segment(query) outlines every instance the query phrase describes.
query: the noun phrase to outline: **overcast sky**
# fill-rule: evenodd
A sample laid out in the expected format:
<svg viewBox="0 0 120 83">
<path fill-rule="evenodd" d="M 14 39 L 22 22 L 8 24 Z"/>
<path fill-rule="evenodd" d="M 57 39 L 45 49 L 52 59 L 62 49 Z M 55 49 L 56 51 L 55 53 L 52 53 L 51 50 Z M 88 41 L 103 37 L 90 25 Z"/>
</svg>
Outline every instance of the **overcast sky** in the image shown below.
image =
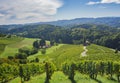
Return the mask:
<svg viewBox="0 0 120 83">
<path fill-rule="evenodd" d="M 85 17 L 114 17 L 119 17 L 120 15 L 120 0 L 0 0 L 0 25 L 3 24 L 18 24 L 25 23 L 42 22 L 58 20 L 67 19 L 71 19 Z"/>
</svg>

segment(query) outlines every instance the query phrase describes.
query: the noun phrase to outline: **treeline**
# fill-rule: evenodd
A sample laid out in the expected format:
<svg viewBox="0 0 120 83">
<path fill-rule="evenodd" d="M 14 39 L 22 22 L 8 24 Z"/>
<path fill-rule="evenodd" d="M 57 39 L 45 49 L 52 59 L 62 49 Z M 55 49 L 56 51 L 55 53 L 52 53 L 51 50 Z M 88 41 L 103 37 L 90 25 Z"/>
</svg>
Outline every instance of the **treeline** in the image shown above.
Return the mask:
<svg viewBox="0 0 120 83">
<path fill-rule="evenodd" d="M 75 25 L 70 28 L 56 26 L 52 25 L 48 25 L 44 24 L 45 25 L 27 25 L 20 28 L 15 28 L 8 31 L 7 33 L 18 35 L 26 37 L 37 38 L 41 38 L 47 40 L 54 41 L 58 43 L 63 43 L 76 44 L 80 44 L 85 42 L 86 40 L 91 42 L 92 43 L 93 43 L 105 46 L 116 49 L 120 50 L 120 42 L 119 44 L 120 38 L 120 29 L 111 27 L 110 26 L 102 25 L 86 24 L 79 25 Z"/>
<path fill-rule="evenodd" d="M 5 37 L 7 35 L 3 34 L 0 34 L 0 37 Z"/>
<path fill-rule="evenodd" d="M 22 47 L 24 48 L 21 48 L 17 51 L 19 52 L 15 54 L 15 58 L 18 59 L 27 59 L 28 56 L 38 53 L 38 50 L 35 48 L 30 49 L 26 47 Z M 9 56 L 8 58 L 10 59 Z"/>
</svg>

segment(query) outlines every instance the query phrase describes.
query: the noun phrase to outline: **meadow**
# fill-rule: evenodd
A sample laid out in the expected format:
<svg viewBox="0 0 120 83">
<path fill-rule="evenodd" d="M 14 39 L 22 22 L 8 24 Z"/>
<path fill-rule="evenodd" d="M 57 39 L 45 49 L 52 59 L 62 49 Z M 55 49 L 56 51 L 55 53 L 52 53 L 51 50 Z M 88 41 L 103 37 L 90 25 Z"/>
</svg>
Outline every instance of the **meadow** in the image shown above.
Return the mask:
<svg viewBox="0 0 120 83">
<path fill-rule="evenodd" d="M 3 58 L 5 57 L 6 58 L 9 56 L 13 56 L 17 53 L 19 48 L 25 47 L 32 48 L 32 46 L 33 42 L 37 39 L 34 39 L 30 38 L 32 39 L 28 38 L 17 37 L 14 37 L 10 38 L 0 38 L 0 57 Z"/>
</svg>

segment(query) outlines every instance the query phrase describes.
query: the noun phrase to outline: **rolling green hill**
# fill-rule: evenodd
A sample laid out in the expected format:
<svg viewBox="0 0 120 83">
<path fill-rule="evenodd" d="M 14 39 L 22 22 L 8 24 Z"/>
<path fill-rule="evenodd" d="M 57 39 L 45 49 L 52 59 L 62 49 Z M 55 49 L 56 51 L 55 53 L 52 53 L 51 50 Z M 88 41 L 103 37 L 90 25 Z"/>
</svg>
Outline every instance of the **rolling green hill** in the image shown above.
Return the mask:
<svg viewBox="0 0 120 83">
<path fill-rule="evenodd" d="M 59 45 L 53 46 L 51 47 L 46 49 L 46 54 L 41 54 L 41 49 L 39 49 L 38 53 L 30 56 L 26 58 L 30 61 L 33 60 L 35 60 L 35 58 L 39 58 L 39 63 L 35 63 L 33 64 L 38 64 L 45 61 L 44 60 L 50 59 L 48 60 L 50 60 L 56 65 L 57 69 L 61 70 L 61 65 L 65 62 L 78 62 L 86 60 L 97 61 L 107 61 L 118 62 L 120 59 L 120 52 L 116 53 L 115 54 L 115 50 L 102 46 L 97 45 L 93 44 L 90 45 L 85 48 L 87 49 L 86 56 L 82 56 L 82 54 L 85 50 L 84 51 L 84 46 L 82 45 L 63 44 L 57 44 Z M 27 38 L 16 37 L 12 38 L 1 38 L 0 45 L 2 46 L 0 48 L 1 54 L 2 59 L 3 57 L 5 58 L 10 55 L 13 55 L 18 52 L 18 49 L 24 47 L 32 48 L 32 46 L 33 42 L 37 39 Z M 76 71 L 75 74 L 75 83 L 117 83 L 115 75 L 113 75 L 114 80 L 112 80 L 108 79 L 108 75 L 103 75 L 105 76 L 98 75 L 97 80 L 94 80 L 92 79 L 87 75 L 82 74 Z M 64 72 L 59 71 L 55 71 L 55 72 L 52 76 L 52 80 L 51 78 L 50 83 L 74 83 L 69 80 L 67 76 L 62 73 Z M 42 73 L 42 74 L 34 76 L 32 76 L 30 80 L 25 82 L 26 83 L 34 83 L 32 82 L 40 83 L 44 83 L 45 79 L 45 73 Z M 8 82 L 9 83 L 20 83 L 20 78 L 18 77 Z M 49 41 L 48 42 L 49 44 Z"/>
<path fill-rule="evenodd" d="M 119 61 L 120 59 L 120 53 L 115 53 L 115 51 L 116 50 L 112 49 L 106 47 L 93 44 L 89 46 L 87 46 L 88 51 L 87 54 L 89 56 L 84 57 L 84 59 L 91 60 L 101 60 L 104 61 L 102 60 L 107 61 L 105 60 L 114 61 Z"/>
<path fill-rule="evenodd" d="M 83 45 L 78 45 L 64 44 L 59 44 L 58 46 L 54 46 L 50 48 L 47 49 L 46 54 L 42 55 L 40 51 L 36 54 L 32 56 L 28 57 L 29 60 L 34 59 L 37 57 L 41 60 L 39 61 L 42 61 L 48 58 L 50 58 L 55 64 L 59 66 L 59 64 L 60 66 L 62 62 L 63 63 L 65 61 L 70 61 L 68 60 L 73 61 L 78 61 L 81 56 L 81 52 L 85 51 L 83 49 Z"/>
<path fill-rule="evenodd" d="M 49 57 L 56 65 L 60 65 L 65 61 L 72 61 L 79 62 L 81 60 L 94 60 L 98 61 L 99 60 L 104 61 L 108 60 L 109 61 L 119 61 L 120 59 L 120 53 L 115 53 L 115 50 L 102 46 L 97 45 L 93 44 L 92 44 L 89 46 L 87 46 L 87 50 L 88 50 L 86 54 L 87 56 L 84 57 L 80 54 L 84 51 L 83 46 L 84 45 L 79 45 L 63 44 L 59 44 L 58 46 L 54 46 L 50 48 L 47 49 L 46 54 L 42 55 L 40 51 L 36 54 L 32 56 L 29 56 L 28 59 L 31 60 L 37 58 L 39 58 L 41 62 L 42 61 L 43 61 Z"/>
<path fill-rule="evenodd" d="M 1 38 L 0 41 L 0 47 L 1 45 L 0 50 L 0 57 L 14 56 L 15 54 L 16 53 L 17 53 L 19 48 L 26 47 L 32 48 L 33 41 L 37 40 L 36 39 L 24 38 L 18 37 L 14 37 L 12 38 Z"/>
<path fill-rule="evenodd" d="M 6 46 L 12 44 L 16 43 L 23 40 L 23 38 L 15 37 L 9 38 L 1 37 L 0 40 L 0 56 L 4 51 Z"/>
</svg>

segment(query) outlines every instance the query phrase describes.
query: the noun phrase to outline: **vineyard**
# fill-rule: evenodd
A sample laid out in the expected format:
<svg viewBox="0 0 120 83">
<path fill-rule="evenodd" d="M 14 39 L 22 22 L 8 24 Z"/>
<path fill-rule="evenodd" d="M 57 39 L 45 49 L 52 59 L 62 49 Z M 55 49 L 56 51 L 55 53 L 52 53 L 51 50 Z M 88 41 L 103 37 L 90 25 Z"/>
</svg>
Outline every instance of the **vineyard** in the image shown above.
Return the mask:
<svg viewBox="0 0 120 83">
<path fill-rule="evenodd" d="M 32 82 L 41 83 L 119 83 L 120 81 L 120 61 L 119 63 L 120 57 L 120 53 L 115 53 L 115 50 L 101 46 L 93 44 L 90 45 L 85 48 L 89 51 L 87 51 L 87 56 L 82 56 L 81 54 L 84 50 L 84 46 L 82 45 L 62 44 L 55 45 L 48 48 L 46 48 L 46 52 L 47 53 L 43 54 L 41 52 L 42 49 L 38 49 L 38 52 L 34 54 L 30 55 L 30 53 L 26 59 L 19 59 L 12 57 L 7 58 L 8 54 L 11 54 L 13 57 L 17 50 L 17 52 L 23 52 L 25 51 L 20 48 L 26 47 L 31 49 L 33 47 L 32 44 L 36 39 L 24 38 L 17 38 L 9 40 L 11 39 L 6 39 L 6 38 L 1 40 L 0 43 L 2 44 L 0 44 L 2 48 L 0 50 L 2 59 L 1 57 L 0 62 L 0 83 L 34 83 Z M 47 40 L 47 44 L 49 43 Z"/>
<path fill-rule="evenodd" d="M 11 83 L 13 83 L 14 80 L 13 80 L 11 79 L 15 79 L 15 80 L 19 78 L 17 77 L 21 78 L 19 80 L 19 82 L 23 83 L 26 82 L 24 83 L 29 83 L 33 77 L 39 76 L 42 75 L 44 76 L 44 71 L 45 73 L 46 74 L 44 79 L 44 83 L 49 83 L 52 78 L 52 81 L 54 81 L 54 79 L 52 77 L 54 76 L 54 72 L 58 73 L 59 71 L 62 75 L 62 73 L 63 72 L 65 74 L 61 76 L 63 76 L 67 79 L 73 83 L 76 83 L 76 75 L 81 74 L 85 76 L 87 77 L 85 78 L 90 78 L 90 79 L 100 83 L 106 83 L 98 78 L 101 76 L 108 76 L 105 78 L 112 81 L 108 83 L 115 83 L 120 82 L 120 73 L 119 68 L 120 70 L 120 66 L 119 62 L 111 62 L 103 61 L 101 62 L 97 61 L 99 62 L 91 61 L 81 61 L 78 63 L 73 63 L 75 62 L 70 63 L 64 62 L 61 68 L 62 69 L 56 69 L 55 65 L 51 62 L 50 61 L 48 62 L 49 61 L 42 63 L 37 64 L 39 63 L 30 64 L 20 65 L 15 64 L 17 65 L 4 64 L 3 63 L 0 67 L 1 74 L 0 72 L 1 80 L 0 78 L 1 83 L 6 83 L 6 82 L 10 81 L 10 82 Z M 62 80 L 64 78 L 62 77 L 58 80 Z M 62 71 L 61 73 L 60 71 L 61 71 Z M 83 77 L 82 75 L 81 77 Z"/>
</svg>

